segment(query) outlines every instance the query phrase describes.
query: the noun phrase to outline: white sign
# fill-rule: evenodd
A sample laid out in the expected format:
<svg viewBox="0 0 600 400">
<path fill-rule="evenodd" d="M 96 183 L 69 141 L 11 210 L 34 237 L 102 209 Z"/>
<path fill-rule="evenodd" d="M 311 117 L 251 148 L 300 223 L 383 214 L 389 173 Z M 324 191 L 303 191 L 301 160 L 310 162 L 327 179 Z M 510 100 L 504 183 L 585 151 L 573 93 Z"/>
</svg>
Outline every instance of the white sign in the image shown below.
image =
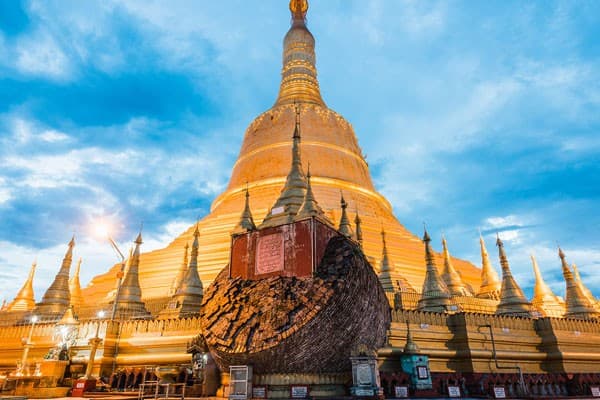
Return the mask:
<svg viewBox="0 0 600 400">
<path fill-rule="evenodd" d="M 253 398 L 265 399 L 267 398 L 266 387 L 264 386 L 254 386 L 252 390 L 253 390 Z"/>
<path fill-rule="evenodd" d="M 598 386 L 592 386 L 591 388 L 591 392 L 593 397 L 600 397 L 600 387 Z"/>
<path fill-rule="evenodd" d="M 457 386 L 448 386 L 448 393 L 449 397 L 453 397 L 455 398 L 457 397 L 461 397 L 460 388 Z"/>
<path fill-rule="evenodd" d="M 395 386 L 394 391 L 395 389 L 395 397 L 398 398 L 407 398 L 408 396 L 408 387 L 406 386 Z"/>
<path fill-rule="evenodd" d="M 356 372 L 357 378 L 357 382 L 359 386 L 367 386 L 372 384 L 371 373 L 371 368 L 369 364 L 360 364 L 358 365 L 357 366 Z"/>
<path fill-rule="evenodd" d="M 303 386 L 291 386 L 291 390 L 290 388 L 292 398 L 304 398 L 308 397 L 308 386 L 301 385 Z"/>
<path fill-rule="evenodd" d="M 495 398 L 506 398 L 505 388 L 502 386 L 494 386 L 493 389 Z"/>
</svg>

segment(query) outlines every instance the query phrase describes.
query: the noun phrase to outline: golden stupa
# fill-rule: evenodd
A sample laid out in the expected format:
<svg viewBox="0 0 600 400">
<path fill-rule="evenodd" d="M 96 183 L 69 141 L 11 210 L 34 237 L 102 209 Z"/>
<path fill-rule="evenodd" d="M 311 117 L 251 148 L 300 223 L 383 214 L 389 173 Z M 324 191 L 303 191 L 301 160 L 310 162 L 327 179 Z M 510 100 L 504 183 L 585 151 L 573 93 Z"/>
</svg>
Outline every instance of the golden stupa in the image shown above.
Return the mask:
<svg viewBox="0 0 600 400">
<path fill-rule="evenodd" d="M 421 240 L 405 228 L 394 216 L 391 204 L 376 190 L 371 179 L 369 168 L 350 123 L 326 105 L 321 96 L 317 77 L 314 37 L 306 27 L 305 16 L 308 6 L 306 0 L 291 0 L 292 24 L 284 39 L 282 78 L 278 97 L 274 105 L 250 123 L 246 131 L 239 155 L 234 165 L 228 187 L 212 203 L 210 213 L 199 222 L 200 231 L 198 265 L 199 273 L 205 288 L 229 262 L 230 235 L 244 210 L 246 187 L 249 191 L 251 210 L 258 226 L 279 195 L 289 170 L 292 141 L 291 135 L 295 125 L 295 107 L 299 107 L 302 124 L 301 152 L 304 172 L 310 166 L 314 195 L 330 220 L 337 225 L 340 219 L 340 191 L 348 204 L 349 218 L 353 220 L 357 211 L 362 221 L 363 248 L 372 265 L 378 270 L 382 251 L 381 230 L 385 230 L 387 237 L 387 249 L 389 260 L 393 266 L 392 282 L 407 281 L 414 287 L 421 287 L 426 271 Z M 176 276 L 186 244 L 193 241 L 194 225 L 162 249 L 142 254 L 139 266 L 139 277 L 144 299 L 167 297 Z M 87 288 L 83 289 L 84 297 L 93 301 L 109 301 L 114 295 L 116 276 L 120 267 L 115 266 L 108 272 L 95 277 Z M 468 262 L 454 259 L 454 264 L 464 283 L 476 288 L 480 287 L 480 271 Z M 440 254 L 435 254 L 438 264 L 443 265 L 444 261 Z"/>
</svg>

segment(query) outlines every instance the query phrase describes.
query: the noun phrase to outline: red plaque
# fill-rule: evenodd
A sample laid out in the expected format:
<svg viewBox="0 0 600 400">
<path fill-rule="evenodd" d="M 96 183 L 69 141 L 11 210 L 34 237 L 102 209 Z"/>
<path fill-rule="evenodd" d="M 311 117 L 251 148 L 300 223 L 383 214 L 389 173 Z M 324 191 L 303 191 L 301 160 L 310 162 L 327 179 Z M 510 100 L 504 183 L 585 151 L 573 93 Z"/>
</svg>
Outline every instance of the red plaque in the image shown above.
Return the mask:
<svg viewBox="0 0 600 400">
<path fill-rule="evenodd" d="M 259 237 L 257 245 L 256 262 L 255 274 L 258 275 L 266 274 L 283 270 L 284 264 L 284 247 L 283 236 L 280 232 Z"/>
</svg>

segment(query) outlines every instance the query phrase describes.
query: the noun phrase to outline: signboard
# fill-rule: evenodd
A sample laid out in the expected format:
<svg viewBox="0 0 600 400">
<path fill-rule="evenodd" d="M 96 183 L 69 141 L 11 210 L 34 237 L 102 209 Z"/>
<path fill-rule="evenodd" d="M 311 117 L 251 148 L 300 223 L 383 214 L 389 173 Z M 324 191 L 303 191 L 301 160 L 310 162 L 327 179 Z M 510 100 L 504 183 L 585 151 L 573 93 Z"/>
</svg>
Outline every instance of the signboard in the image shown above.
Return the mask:
<svg viewBox="0 0 600 400">
<path fill-rule="evenodd" d="M 448 393 L 449 397 L 454 397 L 452 398 L 461 397 L 460 388 L 457 386 L 448 386 Z"/>
<path fill-rule="evenodd" d="M 503 386 L 494 386 L 493 389 L 495 398 L 506 398 L 506 394 L 505 389 Z"/>
<path fill-rule="evenodd" d="M 428 369 L 426 366 L 417 366 L 417 375 L 418 379 L 427 379 L 429 378 L 429 374 Z"/>
<path fill-rule="evenodd" d="M 358 364 L 356 368 L 357 384 L 360 386 L 371 386 L 372 384 L 372 379 L 371 368 L 369 364 Z"/>
<path fill-rule="evenodd" d="M 355 396 L 373 396 L 374 394 L 374 393 L 373 389 L 357 388 L 355 391 Z"/>
<path fill-rule="evenodd" d="M 592 386 L 590 387 L 591 391 L 593 397 L 600 397 L 600 387 L 598 386 Z"/>
<path fill-rule="evenodd" d="M 254 386 L 252 390 L 252 396 L 253 398 L 262 399 L 266 399 L 267 397 L 267 390 L 266 386 Z"/>
<path fill-rule="evenodd" d="M 291 398 L 307 398 L 308 396 L 308 386 L 304 385 L 294 385 L 290 387 L 290 392 Z"/>
<path fill-rule="evenodd" d="M 395 386 L 394 389 L 394 393 L 396 398 L 408 398 L 408 387 L 406 386 Z"/>
<path fill-rule="evenodd" d="M 283 270 L 284 264 L 284 248 L 283 235 L 280 233 L 275 233 L 259 237 L 257 246 L 256 263 L 255 273 L 258 275 L 275 272 Z"/>
</svg>

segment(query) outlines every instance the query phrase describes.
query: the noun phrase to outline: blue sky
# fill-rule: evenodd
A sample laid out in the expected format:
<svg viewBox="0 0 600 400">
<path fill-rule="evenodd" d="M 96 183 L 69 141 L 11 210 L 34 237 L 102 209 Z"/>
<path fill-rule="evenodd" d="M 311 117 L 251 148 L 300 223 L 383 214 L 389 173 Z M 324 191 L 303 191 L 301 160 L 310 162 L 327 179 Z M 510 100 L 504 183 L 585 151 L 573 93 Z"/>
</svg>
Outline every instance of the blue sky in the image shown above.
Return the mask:
<svg viewBox="0 0 600 400">
<path fill-rule="evenodd" d="M 379 190 L 393 203 L 398 220 L 419 234 L 424 220 L 438 239 L 443 230 L 454 254 L 480 264 L 476 229 L 482 228 L 495 264 L 494 231 L 501 231 L 516 278 L 529 293 L 533 280 L 528 254 L 535 253 L 545 277 L 559 295 L 564 292 L 555 244 L 560 242 L 570 262 L 577 263 L 589 287 L 600 295 L 600 57 L 600 2 L 589 0 L 556 2 L 484 1 L 312 0 L 307 21 L 316 38 L 319 78 L 324 100 L 353 124 Z M 57 270 L 71 233 L 76 233 L 84 283 L 116 260 L 107 245 L 91 237 L 88 227 L 94 219 L 104 215 L 116 222 L 115 238 L 126 248 L 143 219 L 147 249 L 162 247 L 198 217 L 206 214 L 213 198 L 225 188 L 247 124 L 275 101 L 279 83 L 282 39 L 290 24 L 286 1 L 89 1 L 1 1 L 0 6 L 0 279 L 4 297 L 11 300 L 35 258 L 39 263 L 35 294 L 40 297 Z"/>
</svg>

